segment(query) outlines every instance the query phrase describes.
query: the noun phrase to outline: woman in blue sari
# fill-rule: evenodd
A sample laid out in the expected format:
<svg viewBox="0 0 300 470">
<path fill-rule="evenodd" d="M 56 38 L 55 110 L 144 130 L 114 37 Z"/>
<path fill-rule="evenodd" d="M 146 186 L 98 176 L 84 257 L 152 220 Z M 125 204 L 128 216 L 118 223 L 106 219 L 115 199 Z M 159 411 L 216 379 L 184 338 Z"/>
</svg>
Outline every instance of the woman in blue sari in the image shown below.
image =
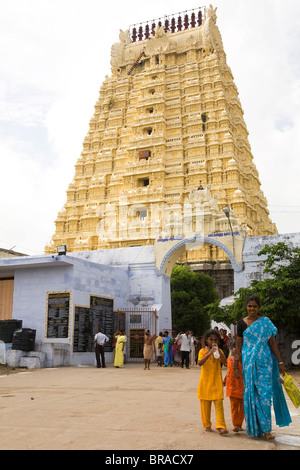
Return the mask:
<svg viewBox="0 0 300 470">
<path fill-rule="evenodd" d="M 169 335 L 168 331 L 166 331 L 165 330 L 163 339 L 164 349 L 164 363 L 165 367 L 170 366 L 172 366 L 173 360 L 172 348 L 171 347 L 172 343 L 171 338 Z"/>
<path fill-rule="evenodd" d="M 243 395 L 246 426 L 247 433 L 255 437 L 263 436 L 267 439 L 273 439 L 275 436 L 271 434 L 271 404 L 273 398 L 273 405 L 275 414 L 276 422 L 280 427 L 287 426 L 291 423 L 291 419 L 282 388 L 279 382 L 280 373 L 285 373 L 284 364 L 281 358 L 280 353 L 275 340 L 277 330 L 273 323 L 266 317 L 259 315 L 260 301 L 258 297 L 252 296 L 247 301 L 247 310 L 248 316 L 239 321 L 237 325 L 237 345 L 234 365 L 235 367 L 235 376 L 239 378 L 238 363 L 242 359 L 242 366 L 244 385 L 244 397 Z"/>
</svg>

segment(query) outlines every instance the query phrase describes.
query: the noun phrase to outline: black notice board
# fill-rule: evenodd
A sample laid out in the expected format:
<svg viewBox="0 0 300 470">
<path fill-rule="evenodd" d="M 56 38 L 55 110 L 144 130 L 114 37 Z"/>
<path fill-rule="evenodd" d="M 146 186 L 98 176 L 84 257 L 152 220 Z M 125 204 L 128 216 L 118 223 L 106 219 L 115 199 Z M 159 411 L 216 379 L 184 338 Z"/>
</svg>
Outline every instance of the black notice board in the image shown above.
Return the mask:
<svg viewBox="0 0 300 470">
<path fill-rule="evenodd" d="M 73 351 L 76 352 L 87 352 L 92 350 L 93 344 L 92 346 L 93 339 L 90 334 L 91 330 L 90 308 L 88 308 L 75 306 L 74 334 Z"/>
<path fill-rule="evenodd" d="M 70 302 L 70 292 L 61 292 L 59 293 L 48 293 L 47 318 L 47 338 L 68 338 L 69 332 L 69 324 Z"/>
<path fill-rule="evenodd" d="M 73 351 L 76 352 L 94 352 L 94 339 L 97 329 L 101 329 L 102 333 L 106 334 L 109 340 L 105 347 L 105 351 L 109 352 L 112 351 L 113 334 L 115 333 L 116 325 L 116 314 L 113 310 L 113 299 L 95 296 L 94 295 L 90 297 L 90 307 L 85 307 L 75 306 L 74 332 Z"/>
</svg>

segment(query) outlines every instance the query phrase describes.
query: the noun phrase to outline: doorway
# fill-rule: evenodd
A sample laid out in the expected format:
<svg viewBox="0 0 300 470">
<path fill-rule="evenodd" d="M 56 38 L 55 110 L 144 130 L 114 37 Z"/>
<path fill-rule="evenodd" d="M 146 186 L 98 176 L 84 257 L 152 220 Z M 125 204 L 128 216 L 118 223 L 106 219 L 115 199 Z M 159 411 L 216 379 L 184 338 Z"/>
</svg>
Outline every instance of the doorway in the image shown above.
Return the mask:
<svg viewBox="0 0 300 470">
<path fill-rule="evenodd" d="M 12 277 L 2 277 L 4 278 L 0 278 L 0 320 L 8 320 L 12 319 L 13 305 L 14 278 Z"/>
<path fill-rule="evenodd" d="M 157 335 L 157 314 L 156 310 L 146 309 L 141 309 L 137 310 L 133 309 L 123 309 L 117 311 L 117 328 L 125 332 L 127 339 L 125 348 L 126 352 L 126 362 L 143 362 L 143 357 L 144 337 L 146 328 L 150 330 L 151 335 Z"/>
</svg>

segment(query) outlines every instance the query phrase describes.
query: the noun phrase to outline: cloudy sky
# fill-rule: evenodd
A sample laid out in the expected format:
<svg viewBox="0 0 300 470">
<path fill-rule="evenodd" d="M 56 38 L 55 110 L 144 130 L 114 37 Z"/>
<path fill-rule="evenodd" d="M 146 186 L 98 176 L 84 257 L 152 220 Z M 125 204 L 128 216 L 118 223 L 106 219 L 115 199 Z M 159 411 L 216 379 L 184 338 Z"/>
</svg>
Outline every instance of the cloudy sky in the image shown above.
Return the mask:
<svg viewBox="0 0 300 470">
<path fill-rule="evenodd" d="M 149 2 L 116 0 L 108 3 L 95 0 L 0 0 L 0 176 L 0 247 L 34 255 L 43 253 L 44 247 L 50 240 L 55 228 L 54 221 L 66 198 L 66 190 L 74 175 L 74 165 L 81 153 L 83 140 L 89 129 L 89 121 L 93 114 L 100 86 L 106 75 L 110 75 L 110 49 L 112 44 L 118 41 L 119 29 L 126 30 L 131 24 L 198 7 L 194 0 L 153 0 Z M 212 4 L 217 7 L 218 25 L 222 36 L 228 64 L 231 68 L 240 96 L 255 164 L 259 172 L 263 191 L 268 200 L 270 213 L 280 233 L 300 232 L 300 8 L 300 0 L 215 0 Z"/>
</svg>

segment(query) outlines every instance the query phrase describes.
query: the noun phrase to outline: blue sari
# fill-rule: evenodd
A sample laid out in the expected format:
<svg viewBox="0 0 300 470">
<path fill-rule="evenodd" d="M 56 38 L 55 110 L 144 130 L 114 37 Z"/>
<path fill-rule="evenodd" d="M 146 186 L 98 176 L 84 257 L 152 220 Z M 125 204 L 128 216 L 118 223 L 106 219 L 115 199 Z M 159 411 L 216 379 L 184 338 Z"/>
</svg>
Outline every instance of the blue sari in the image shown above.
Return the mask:
<svg viewBox="0 0 300 470">
<path fill-rule="evenodd" d="M 266 317 L 261 317 L 246 329 L 243 334 L 242 361 L 242 365 L 244 385 L 244 406 L 246 426 L 247 433 L 255 437 L 266 433 L 270 433 L 272 424 L 271 417 L 271 404 L 273 398 L 273 404 L 276 422 L 280 427 L 287 426 L 291 423 L 291 419 L 282 388 L 281 384 L 278 380 L 280 375 L 277 360 L 269 345 L 268 341 L 272 335 L 276 336 L 277 330 L 273 323 Z"/>
<path fill-rule="evenodd" d="M 170 346 L 171 338 L 172 337 L 168 336 L 163 338 L 164 348 L 164 365 L 167 366 L 172 365 L 173 359 L 172 350 Z"/>
</svg>

